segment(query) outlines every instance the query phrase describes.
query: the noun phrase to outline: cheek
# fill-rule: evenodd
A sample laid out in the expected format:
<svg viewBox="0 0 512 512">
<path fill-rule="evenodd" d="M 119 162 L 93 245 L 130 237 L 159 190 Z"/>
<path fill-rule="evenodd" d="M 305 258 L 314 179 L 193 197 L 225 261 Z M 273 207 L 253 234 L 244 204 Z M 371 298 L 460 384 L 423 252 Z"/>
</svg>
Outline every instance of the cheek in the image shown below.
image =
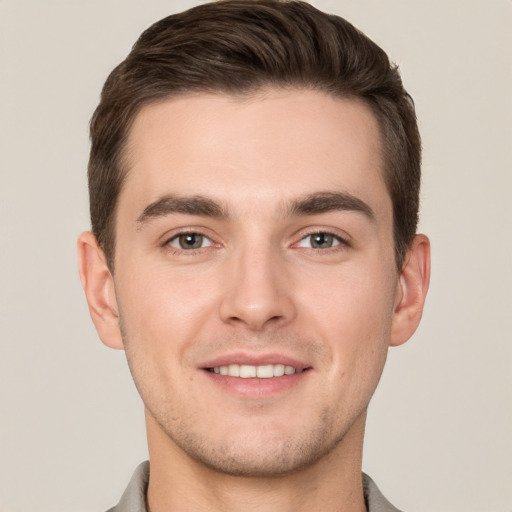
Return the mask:
<svg viewBox="0 0 512 512">
<path fill-rule="evenodd" d="M 324 315 L 322 321 L 318 323 L 328 344 L 331 354 L 331 360 L 326 381 L 331 382 L 331 387 L 326 386 L 324 391 L 331 389 L 331 397 L 326 396 L 324 400 L 330 400 L 334 405 L 336 417 L 340 422 L 344 421 L 346 411 L 352 410 L 362 412 L 367 406 L 377 386 L 385 364 L 391 332 L 392 300 L 388 287 L 377 288 L 371 276 L 361 277 L 343 280 L 343 287 L 329 293 L 324 299 Z"/>
<path fill-rule="evenodd" d="M 202 336 L 201 332 L 207 328 L 207 318 L 212 316 L 212 287 L 205 285 L 203 278 L 188 275 L 186 272 L 171 272 L 164 268 L 154 268 L 150 271 L 144 272 L 138 271 L 119 275 L 119 281 L 122 285 L 118 290 L 118 303 L 123 326 L 124 335 L 128 342 L 135 340 L 138 345 L 146 347 L 147 357 L 152 357 L 156 363 L 165 360 L 168 365 L 172 359 L 175 364 L 189 345 Z"/>
<path fill-rule="evenodd" d="M 344 333 L 364 339 L 371 338 L 370 334 L 384 331 L 389 332 L 393 311 L 395 294 L 396 280 L 389 276 L 378 267 L 373 273 L 366 268 L 360 269 L 355 264 L 351 267 L 341 269 L 334 269 L 323 277 L 323 285 L 312 287 L 310 280 L 306 279 L 302 285 L 301 301 L 305 308 L 309 309 L 312 315 L 320 317 L 325 326 L 338 326 L 340 334 Z"/>
<path fill-rule="evenodd" d="M 331 370 L 336 373 L 336 378 L 350 379 L 354 374 L 361 375 L 364 380 L 366 374 L 371 381 L 377 381 L 385 361 L 391 332 L 394 298 L 394 281 L 392 276 L 387 277 L 382 267 L 375 266 L 375 272 L 363 271 L 355 266 L 351 269 L 347 268 L 342 272 L 332 272 L 326 281 L 330 284 L 313 297 L 309 296 L 308 301 L 304 301 L 304 309 L 308 310 L 309 322 L 315 325 L 315 329 L 329 347 L 333 364 Z"/>
</svg>

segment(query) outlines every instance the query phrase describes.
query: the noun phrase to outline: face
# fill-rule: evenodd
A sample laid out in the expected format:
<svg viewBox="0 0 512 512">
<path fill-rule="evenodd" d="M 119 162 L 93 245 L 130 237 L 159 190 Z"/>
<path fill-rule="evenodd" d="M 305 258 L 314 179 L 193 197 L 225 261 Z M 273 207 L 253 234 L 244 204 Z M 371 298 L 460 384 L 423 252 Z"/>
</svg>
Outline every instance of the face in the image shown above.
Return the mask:
<svg viewBox="0 0 512 512">
<path fill-rule="evenodd" d="M 216 95 L 185 96 L 145 107 L 134 121 L 127 147 L 129 170 L 119 201 L 116 223 L 115 296 L 129 366 L 146 407 L 149 420 L 171 446 L 206 465 L 230 474 L 275 475 L 312 464 L 337 448 L 361 420 L 381 374 L 389 344 L 399 285 L 394 259 L 391 201 L 383 180 L 378 126 L 368 107 L 354 100 L 335 99 L 317 91 L 267 91 L 245 98 Z"/>
</svg>

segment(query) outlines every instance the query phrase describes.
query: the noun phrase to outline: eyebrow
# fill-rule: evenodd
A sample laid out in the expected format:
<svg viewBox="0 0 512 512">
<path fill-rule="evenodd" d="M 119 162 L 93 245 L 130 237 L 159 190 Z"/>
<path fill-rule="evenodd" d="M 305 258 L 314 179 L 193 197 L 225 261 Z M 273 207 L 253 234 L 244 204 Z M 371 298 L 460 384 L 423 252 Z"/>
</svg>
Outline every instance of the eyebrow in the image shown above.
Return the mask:
<svg viewBox="0 0 512 512">
<path fill-rule="evenodd" d="M 344 211 L 361 213 L 371 221 L 375 222 L 375 215 L 371 207 L 366 203 L 352 194 L 345 192 L 316 192 L 285 203 L 281 209 L 283 217 L 312 215 L 336 211 Z M 156 218 L 177 214 L 183 214 L 217 218 L 228 218 L 228 211 L 216 200 L 199 195 L 189 196 L 165 195 L 146 206 L 135 222 L 141 226 Z"/>
<path fill-rule="evenodd" d="M 298 215 L 311 215 L 325 213 L 333 211 L 344 211 L 360 213 L 373 222 L 377 219 L 371 207 L 364 201 L 349 193 L 345 192 L 319 192 L 317 193 L 309 194 L 292 202 L 285 206 L 284 210 L 285 216 Z"/>
<path fill-rule="evenodd" d="M 227 217 L 227 214 L 221 204 L 214 200 L 203 196 L 188 196 L 166 195 L 149 204 L 137 218 L 137 223 L 142 225 L 153 219 L 174 214 L 184 214 L 211 217 L 218 218 Z"/>
</svg>

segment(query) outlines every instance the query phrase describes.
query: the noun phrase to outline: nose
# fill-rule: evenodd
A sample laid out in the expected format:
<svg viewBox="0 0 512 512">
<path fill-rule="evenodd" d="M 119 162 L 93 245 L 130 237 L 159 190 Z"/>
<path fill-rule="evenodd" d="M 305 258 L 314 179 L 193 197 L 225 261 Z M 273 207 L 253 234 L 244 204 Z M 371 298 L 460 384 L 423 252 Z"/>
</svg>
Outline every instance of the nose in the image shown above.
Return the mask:
<svg viewBox="0 0 512 512">
<path fill-rule="evenodd" d="M 243 326 L 252 331 L 260 331 L 270 326 L 281 326 L 291 321 L 295 316 L 296 312 L 292 296 L 292 285 L 289 281 L 285 267 L 286 263 L 270 248 L 264 249 L 255 249 L 247 248 L 225 263 L 228 267 L 223 284 L 223 294 L 220 306 L 220 314 L 222 321 L 234 325 Z"/>
</svg>

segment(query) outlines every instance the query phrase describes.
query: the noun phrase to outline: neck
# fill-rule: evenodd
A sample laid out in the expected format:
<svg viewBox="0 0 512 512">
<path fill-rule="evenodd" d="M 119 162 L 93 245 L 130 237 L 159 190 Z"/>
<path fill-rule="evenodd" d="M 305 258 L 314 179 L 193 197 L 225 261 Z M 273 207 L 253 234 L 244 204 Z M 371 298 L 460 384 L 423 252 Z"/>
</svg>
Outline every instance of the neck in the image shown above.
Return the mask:
<svg viewBox="0 0 512 512">
<path fill-rule="evenodd" d="M 323 511 L 366 512 L 364 500 L 361 477 L 362 446 L 366 413 L 362 414 L 334 449 L 315 463 L 292 473 L 267 477 L 256 477 L 236 476 L 220 473 L 191 458 L 166 435 L 147 411 L 146 418 L 151 471 L 147 498 L 148 512 L 178 511 L 185 510 L 189 512 L 209 511 L 222 512 L 253 512 L 257 511 L 274 512 L 319 512 Z"/>
</svg>

